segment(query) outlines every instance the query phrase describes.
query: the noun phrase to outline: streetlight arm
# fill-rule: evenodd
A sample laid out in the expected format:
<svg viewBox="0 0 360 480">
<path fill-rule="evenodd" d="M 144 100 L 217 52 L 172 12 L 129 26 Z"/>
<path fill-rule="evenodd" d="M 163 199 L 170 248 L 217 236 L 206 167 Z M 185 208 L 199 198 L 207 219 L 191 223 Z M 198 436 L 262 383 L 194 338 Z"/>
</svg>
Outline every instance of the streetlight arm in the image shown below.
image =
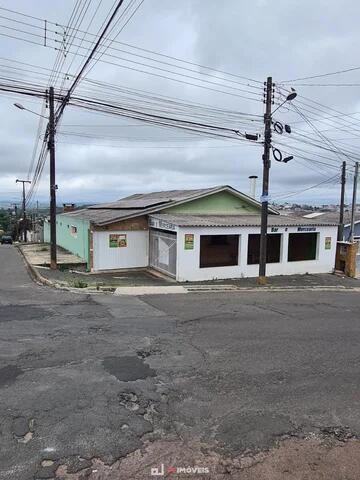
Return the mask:
<svg viewBox="0 0 360 480">
<path fill-rule="evenodd" d="M 45 119 L 49 119 L 46 116 L 39 114 L 38 113 L 34 111 L 24 107 L 23 105 L 18 103 L 14 103 L 13 105 L 17 108 L 21 110 L 24 110 Z"/>
</svg>

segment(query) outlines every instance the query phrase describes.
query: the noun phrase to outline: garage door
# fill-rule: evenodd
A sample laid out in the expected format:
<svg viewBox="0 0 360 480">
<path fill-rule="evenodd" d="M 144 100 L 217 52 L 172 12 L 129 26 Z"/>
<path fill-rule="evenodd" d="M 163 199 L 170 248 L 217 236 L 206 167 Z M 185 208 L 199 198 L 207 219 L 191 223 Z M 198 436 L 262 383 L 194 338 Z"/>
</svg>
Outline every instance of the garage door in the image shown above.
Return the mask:
<svg viewBox="0 0 360 480">
<path fill-rule="evenodd" d="M 150 266 L 162 272 L 174 277 L 176 276 L 176 242 L 177 240 L 176 233 L 165 232 L 160 230 L 150 229 Z"/>
<path fill-rule="evenodd" d="M 100 270 L 147 267 L 148 265 L 148 231 L 106 231 L 102 232 L 93 232 L 93 267 L 95 271 Z"/>
</svg>

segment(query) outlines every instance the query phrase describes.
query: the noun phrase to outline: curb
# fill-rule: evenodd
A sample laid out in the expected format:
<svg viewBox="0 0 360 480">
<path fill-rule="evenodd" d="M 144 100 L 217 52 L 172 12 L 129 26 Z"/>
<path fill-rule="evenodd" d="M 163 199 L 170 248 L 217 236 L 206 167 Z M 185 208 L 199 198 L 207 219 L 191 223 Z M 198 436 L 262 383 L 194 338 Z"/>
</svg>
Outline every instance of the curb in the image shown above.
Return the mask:
<svg viewBox="0 0 360 480">
<path fill-rule="evenodd" d="M 177 290 L 166 292 L 166 294 L 205 293 L 221 293 L 230 292 L 234 293 L 251 292 L 283 292 L 310 291 L 330 291 L 353 292 L 360 292 L 360 287 L 349 287 L 342 285 L 335 285 L 321 286 L 317 285 L 309 286 L 273 286 L 269 285 L 263 286 L 253 286 L 243 287 L 229 284 L 227 285 L 183 285 Z M 61 290 L 79 294 L 97 295 L 98 294 L 114 294 L 118 296 L 127 295 L 135 295 L 139 296 L 148 295 L 154 295 L 165 292 L 155 292 L 154 290 L 150 292 L 136 292 L 137 289 L 142 289 L 146 287 L 105 287 L 104 289 L 96 290 L 94 287 L 78 288 L 67 286 L 49 280 L 40 274 L 36 268 L 29 262 L 22 250 L 21 245 L 15 245 L 22 257 L 28 272 L 32 280 L 39 285 L 47 286 Z M 125 292 L 119 292 L 124 288 L 129 291 Z M 134 288 L 133 293 L 129 290 Z M 157 289 L 162 287 L 153 287 Z M 116 292 L 118 288 L 121 290 Z"/>
<path fill-rule="evenodd" d="M 40 285 L 43 285 L 55 287 L 55 284 L 44 277 L 39 273 L 33 265 L 29 262 L 24 253 L 20 245 L 15 245 L 16 249 L 17 248 L 21 255 L 23 259 L 28 272 L 32 280 L 36 283 Z"/>
<path fill-rule="evenodd" d="M 214 289 L 210 288 L 194 287 L 191 286 L 187 287 L 189 293 L 205 293 L 212 292 L 210 293 L 239 292 L 237 293 L 245 292 L 280 292 L 287 293 L 285 292 L 308 291 L 338 291 L 345 292 L 349 291 L 356 292 L 360 292 L 360 287 L 348 287 L 340 285 L 338 286 L 331 285 L 327 286 L 317 286 L 319 285 L 311 286 L 283 286 L 285 287 L 277 286 L 268 286 L 240 287 L 229 285 L 222 289 L 218 287 L 219 288 Z"/>
<path fill-rule="evenodd" d="M 108 293 L 105 291 L 94 291 L 86 288 L 82 289 L 78 289 L 73 287 L 69 287 L 49 280 L 40 274 L 36 268 L 29 262 L 26 256 L 22 250 L 20 245 L 15 246 L 20 253 L 23 259 L 29 275 L 34 282 L 39 285 L 44 286 L 55 288 L 59 290 L 66 291 L 74 293 L 83 294 L 91 294 Z"/>
</svg>

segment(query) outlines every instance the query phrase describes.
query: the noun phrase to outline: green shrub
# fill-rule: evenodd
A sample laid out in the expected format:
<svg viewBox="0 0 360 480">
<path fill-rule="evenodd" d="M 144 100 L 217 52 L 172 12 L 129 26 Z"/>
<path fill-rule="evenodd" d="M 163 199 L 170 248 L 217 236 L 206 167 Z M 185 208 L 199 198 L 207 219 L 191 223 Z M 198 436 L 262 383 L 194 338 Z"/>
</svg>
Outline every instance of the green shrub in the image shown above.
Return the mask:
<svg viewBox="0 0 360 480">
<path fill-rule="evenodd" d="M 73 284 L 74 287 L 77 288 L 84 288 L 88 287 L 88 284 L 85 282 L 81 280 L 75 280 Z"/>
</svg>

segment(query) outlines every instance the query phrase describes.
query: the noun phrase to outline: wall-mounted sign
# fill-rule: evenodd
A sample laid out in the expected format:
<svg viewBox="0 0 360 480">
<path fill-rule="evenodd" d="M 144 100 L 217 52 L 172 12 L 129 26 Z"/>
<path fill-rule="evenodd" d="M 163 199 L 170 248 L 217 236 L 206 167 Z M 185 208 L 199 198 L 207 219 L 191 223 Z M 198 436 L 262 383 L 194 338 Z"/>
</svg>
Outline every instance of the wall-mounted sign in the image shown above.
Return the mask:
<svg viewBox="0 0 360 480">
<path fill-rule="evenodd" d="M 149 219 L 149 226 L 160 229 L 165 230 L 175 231 L 176 230 L 176 226 L 173 224 L 169 222 L 165 221 L 161 219 L 154 218 L 150 216 Z"/>
<path fill-rule="evenodd" d="M 302 232 L 314 232 L 316 231 L 316 227 L 298 227 L 297 231 Z"/>
<path fill-rule="evenodd" d="M 278 232 L 279 228 L 277 227 L 271 227 L 271 232 Z"/>
<path fill-rule="evenodd" d="M 325 237 L 325 248 L 326 250 L 330 250 L 331 248 L 331 244 L 332 238 L 330 237 Z"/>
<path fill-rule="evenodd" d="M 110 234 L 109 237 L 109 247 L 112 248 L 127 247 L 127 235 L 125 234 Z"/>
<path fill-rule="evenodd" d="M 190 250 L 194 249 L 194 234 L 185 234 L 184 241 L 184 246 L 185 250 Z"/>
</svg>

